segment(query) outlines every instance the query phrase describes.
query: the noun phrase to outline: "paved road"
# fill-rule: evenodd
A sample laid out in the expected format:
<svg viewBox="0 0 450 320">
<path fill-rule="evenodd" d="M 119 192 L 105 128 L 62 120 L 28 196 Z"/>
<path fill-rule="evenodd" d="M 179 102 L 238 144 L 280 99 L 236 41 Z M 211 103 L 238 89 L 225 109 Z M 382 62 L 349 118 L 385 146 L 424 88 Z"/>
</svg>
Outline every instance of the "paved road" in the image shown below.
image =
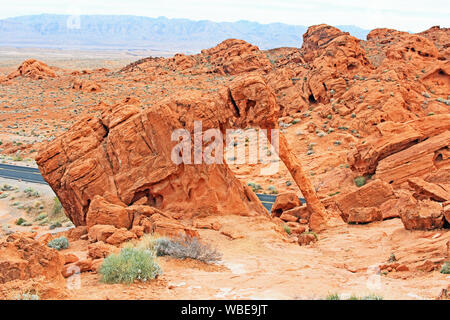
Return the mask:
<svg viewBox="0 0 450 320">
<path fill-rule="evenodd" d="M 0 164 L 0 177 L 37 183 L 46 184 L 38 169 L 34 168 L 19 166 L 4 164 Z M 276 198 L 276 195 L 256 194 L 266 209 L 270 212 Z M 306 203 L 305 199 L 300 198 L 301 203 Z"/>
<path fill-rule="evenodd" d="M 276 195 L 258 194 L 256 194 L 257 196 L 260 200 L 265 208 L 270 212 L 273 205 L 275 201 L 276 197 Z M 302 203 L 306 203 L 306 200 L 302 198 L 299 198 L 301 202 Z"/>
<path fill-rule="evenodd" d="M 36 168 L 25 167 L 5 164 L 0 164 L 0 177 L 31 182 L 45 184 L 47 184 L 41 175 L 40 171 Z"/>
</svg>

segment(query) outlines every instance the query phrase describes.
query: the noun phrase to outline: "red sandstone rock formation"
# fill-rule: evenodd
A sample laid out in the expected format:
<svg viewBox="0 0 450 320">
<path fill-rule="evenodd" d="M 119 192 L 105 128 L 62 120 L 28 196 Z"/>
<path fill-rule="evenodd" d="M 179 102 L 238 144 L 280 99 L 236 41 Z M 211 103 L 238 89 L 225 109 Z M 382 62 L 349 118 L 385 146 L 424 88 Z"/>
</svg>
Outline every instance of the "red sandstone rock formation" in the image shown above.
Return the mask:
<svg viewBox="0 0 450 320">
<path fill-rule="evenodd" d="M 17 70 L 7 76 L 7 79 L 12 79 L 20 76 L 27 77 L 32 79 L 37 80 L 49 77 L 56 77 L 55 72 L 46 64 L 42 62 L 38 61 L 34 59 L 30 59 L 25 61 L 19 66 Z"/>
<path fill-rule="evenodd" d="M 84 91 L 89 92 L 97 92 L 101 90 L 101 89 L 100 85 L 93 81 L 82 79 L 75 79 L 71 85 L 72 89 Z"/>
<path fill-rule="evenodd" d="M 57 282 L 63 279 L 61 274 L 64 263 L 63 257 L 55 250 L 48 247 L 46 243 L 42 243 L 34 239 L 35 234 L 16 233 L 0 240 L 0 283 L 5 283 L 14 280 L 25 280 L 38 277 L 44 277 L 45 279 Z"/>
<path fill-rule="evenodd" d="M 312 135 L 321 133 L 321 128 L 344 130 L 350 151 L 348 161 L 354 175 L 371 175 L 391 185 L 395 196 L 381 203 L 380 212 L 364 206 L 345 209 L 344 218 L 357 223 L 399 216 L 398 209 L 412 191 L 408 181 L 415 178 L 448 189 L 448 134 L 450 127 L 447 92 L 450 84 L 446 45 L 447 29 L 433 28 L 421 34 L 411 34 L 388 29 L 376 29 L 369 34 L 366 41 L 361 41 L 333 27 L 319 25 L 310 27 L 305 34 L 302 48 L 282 48 L 261 52 L 257 47 L 240 40 L 230 39 L 197 55 L 190 56 L 179 54 L 170 59 L 156 58 L 143 59 L 122 69 L 122 75 L 136 81 L 142 80 L 153 81 L 160 77 L 174 77 L 174 85 L 182 84 L 176 74 L 195 78 L 199 86 L 205 85 L 208 92 L 200 88 L 171 95 L 166 88 L 161 88 L 161 96 L 149 107 L 132 100 L 112 106 L 106 106 L 100 118 L 89 118 L 49 146 L 38 158 L 44 174 L 61 197 L 68 197 L 68 214 L 79 224 L 85 224 L 90 204 L 95 195 L 99 195 L 125 217 L 125 210 L 136 203 L 156 207 L 164 212 L 178 213 L 173 218 L 188 218 L 202 213 L 239 212 L 246 214 L 263 210 L 246 204 L 249 193 L 245 186 L 238 186 L 237 199 L 233 193 L 227 206 L 223 196 L 226 192 L 215 185 L 213 181 L 234 181 L 229 171 L 219 166 L 210 170 L 185 166 L 181 169 L 167 162 L 171 144 L 155 141 L 160 133 L 165 135 L 179 125 L 192 132 L 193 120 L 202 119 L 205 129 L 218 127 L 222 130 L 235 127 L 259 126 L 263 128 L 277 128 L 278 113 L 299 117 L 301 111 L 308 122 L 308 132 Z M 329 218 L 322 204 L 334 206 L 331 202 L 318 200 L 313 187 L 282 133 L 280 137 L 280 156 L 308 201 L 308 210 L 320 213 L 311 215 L 310 224 L 318 228 Z M 211 89 L 202 78 L 212 74 L 221 79 Z M 193 177 L 191 184 L 173 179 L 180 176 Z M 353 189 L 345 186 L 340 195 L 351 194 Z M 429 190 L 415 193 L 427 198 Z M 182 191 L 172 191 L 174 185 L 181 186 Z M 228 187 L 234 189 L 239 183 L 232 182 Z M 175 126 L 163 125 L 164 121 L 171 121 Z M 204 180 L 200 179 L 203 174 L 212 178 Z M 228 75 L 238 75 L 233 82 Z M 212 198 L 206 196 L 211 189 Z M 140 150 L 131 154 L 128 150 Z M 349 169 L 345 176 L 353 174 Z M 146 222 L 147 230 L 152 222 Z"/>
<path fill-rule="evenodd" d="M 71 130 L 43 148 L 37 159 L 43 175 L 58 195 L 68 215 L 77 226 L 87 224 L 88 228 L 98 225 L 111 225 L 117 228 L 131 229 L 133 221 L 143 214 L 155 225 L 155 212 L 145 213 L 134 210 L 137 204 L 150 206 L 171 213 L 163 219 L 175 230 L 183 230 L 182 226 L 173 221 L 178 218 L 189 219 L 195 217 L 225 213 L 245 215 L 266 214 L 253 192 L 236 180 L 226 164 L 177 165 L 171 161 L 171 154 L 176 142 L 168 142 L 174 130 L 184 128 L 193 133 L 193 121 L 202 120 L 203 130 L 220 127 L 223 132 L 226 128 L 255 126 L 266 128 L 276 128 L 278 109 L 274 96 L 260 76 L 246 76 L 237 78 L 215 96 L 203 98 L 197 97 L 184 97 L 172 98 L 155 107 L 141 110 L 138 101 L 130 99 L 104 110 L 100 119 L 92 117 L 81 120 Z M 326 214 L 306 176 L 302 173 L 300 164 L 291 153 L 285 140 L 281 138 L 280 157 L 285 162 L 305 196 L 312 211 L 318 213 L 314 228 L 319 230 L 326 219 Z"/>
</svg>

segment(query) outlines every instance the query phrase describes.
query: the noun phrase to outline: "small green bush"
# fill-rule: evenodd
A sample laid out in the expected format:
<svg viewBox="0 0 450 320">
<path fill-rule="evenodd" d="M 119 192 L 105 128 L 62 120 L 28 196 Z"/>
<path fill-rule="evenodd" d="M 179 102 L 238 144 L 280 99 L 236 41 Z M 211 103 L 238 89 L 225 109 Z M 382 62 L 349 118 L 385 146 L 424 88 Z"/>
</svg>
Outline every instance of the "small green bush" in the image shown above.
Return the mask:
<svg viewBox="0 0 450 320">
<path fill-rule="evenodd" d="M 49 229 L 51 230 L 62 227 L 62 224 L 60 222 L 56 222 L 52 224 L 49 226 Z"/>
<path fill-rule="evenodd" d="M 32 187 L 28 187 L 24 189 L 24 194 L 28 197 L 40 197 L 40 196 L 39 192 L 36 191 L 31 188 Z"/>
<path fill-rule="evenodd" d="M 370 294 L 361 298 L 359 299 L 362 300 L 383 300 L 383 297 L 375 294 Z"/>
<path fill-rule="evenodd" d="M 33 220 L 37 221 L 41 221 L 48 217 L 49 216 L 45 213 L 42 213 L 40 214 Z"/>
<path fill-rule="evenodd" d="M 286 224 L 282 226 L 284 227 L 283 228 L 285 232 L 289 235 L 291 234 L 291 230 L 289 226 Z"/>
<path fill-rule="evenodd" d="M 262 189 L 262 187 L 258 184 L 251 182 L 250 182 L 246 185 L 250 186 L 255 193 Z"/>
<path fill-rule="evenodd" d="M 278 192 L 275 186 L 270 186 L 269 185 L 268 190 L 270 193 L 271 194 L 278 194 Z"/>
<path fill-rule="evenodd" d="M 163 273 L 155 258 L 154 252 L 146 249 L 130 248 L 124 248 L 117 254 L 113 254 L 108 256 L 101 265 L 99 272 L 101 275 L 101 281 L 105 283 L 123 283 L 130 284 L 137 280 L 145 282 L 154 278 Z"/>
<path fill-rule="evenodd" d="M 445 274 L 450 274 L 450 261 L 449 263 L 448 261 L 444 263 L 440 271 L 440 273 Z"/>
<path fill-rule="evenodd" d="M 205 263 L 210 263 L 218 261 L 222 259 L 222 254 L 215 249 L 206 244 L 202 244 L 196 237 L 183 236 L 179 236 L 177 239 L 160 238 L 156 240 L 156 252 L 158 256 L 171 256 L 178 259 L 184 259 L 188 258 L 197 260 L 201 261 Z"/>
<path fill-rule="evenodd" d="M 389 258 L 388 261 L 388 262 L 392 263 L 396 261 L 397 261 L 396 257 L 394 253 L 391 253 Z"/>
<path fill-rule="evenodd" d="M 17 224 L 15 225 L 21 225 L 27 221 L 23 218 L 21 217 L 17 219 L 15 223 Z"/>
<path fill-rule="evenodd" d="M 324 299 L 329 300 L 340 300 L 340 298 L 339 294 L 335 293 L 336 294 L 330 294 Z"/>
<path fill-rule="evenodd" d="M 337 293 L 333 293 L 335 294 L 330 294 L 324 299 L 329 300 L 383 300 L 383 297 L 375 294 L 371 294 L 361 297 L 354 295 L 352 295 L 348 298 L 343 298 Z"/>
<path fill-rule="evenodd" d="M 301 234 L 312 234 L 318 242 L 318 239 L 319 241 L 318 235 L 313 231 L 306 231 Z"/>
<path fill-rule="evenodd" d="M 355 177 L 354 181 L 356 185 L 356 186 L 361 187 L 366 184 L 366 178 L 361 176 L 360 176 L 356 178 Z"/>
<path fill-rule="evenodd" d="M 67 238 L 63 236 L 62 237 L 51 240 L 47 245 L 47 246 L 57 250 L 65 249 L 69 247 L 69 242 Z"/>
<path fill-rule="evenodd" d="M 59 199 L 57 198 L 59 197 L 54 197 L 53 202 L 54 202 L 53 205 L 53 214 L 56 215 L 60 214 L 62 211 L 62 206 Z"/>
</svg>

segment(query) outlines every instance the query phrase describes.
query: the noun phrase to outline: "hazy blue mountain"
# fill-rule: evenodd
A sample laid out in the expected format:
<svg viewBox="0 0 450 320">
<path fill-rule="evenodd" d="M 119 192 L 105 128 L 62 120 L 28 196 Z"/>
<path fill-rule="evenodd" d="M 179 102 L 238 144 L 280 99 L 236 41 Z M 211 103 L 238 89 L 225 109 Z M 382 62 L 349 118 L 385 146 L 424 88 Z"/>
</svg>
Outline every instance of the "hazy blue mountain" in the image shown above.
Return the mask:
<svg viewBox="0 0 450 320">
<path fill-rule="evenodd" d="M 296 26 L 279 23 L 263 24 L 248 21 L 228 22 L 196 21 L 185 19 L 169 19 L 165 17 L 152 18 L 146 17 L 119 15 L 83 15 L 78 18 L 65 15 L 42 14 L 40 15 L 24 16 L 0 20 L 0 45 L 5 46 L 28 47 L 45 47 L 75 49 L 100 48 L 145 49 L 165 50 L 189 53 L 195 52 L 211 47 L 228 38 L 240 38 L 258 46 L 262 49 L 267 49 L 286 46 L 291 47 L 300 47 L 302 42 L 302 35 L 307 30 L 307 26 Z M 336 26 L 363 40 L 369 31 L 353 26 Z"/>
</svg>

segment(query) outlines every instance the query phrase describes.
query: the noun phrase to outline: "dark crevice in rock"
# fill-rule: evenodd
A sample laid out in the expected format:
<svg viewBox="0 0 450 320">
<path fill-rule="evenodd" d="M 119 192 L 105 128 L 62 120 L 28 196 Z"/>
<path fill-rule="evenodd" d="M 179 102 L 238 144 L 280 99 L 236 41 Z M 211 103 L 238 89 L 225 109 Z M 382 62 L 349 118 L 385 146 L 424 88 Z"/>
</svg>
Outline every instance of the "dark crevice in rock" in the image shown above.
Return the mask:
<svg viewBox="0 0 450 320">
<path fill-rule="evenodd" d="M 239 108 L 236 103 L 233 97 L 230 89 L 228 90 L 229 98 L 233 106 L 237 117 L 240 117 L 240 112 Z"/>
</svg>

